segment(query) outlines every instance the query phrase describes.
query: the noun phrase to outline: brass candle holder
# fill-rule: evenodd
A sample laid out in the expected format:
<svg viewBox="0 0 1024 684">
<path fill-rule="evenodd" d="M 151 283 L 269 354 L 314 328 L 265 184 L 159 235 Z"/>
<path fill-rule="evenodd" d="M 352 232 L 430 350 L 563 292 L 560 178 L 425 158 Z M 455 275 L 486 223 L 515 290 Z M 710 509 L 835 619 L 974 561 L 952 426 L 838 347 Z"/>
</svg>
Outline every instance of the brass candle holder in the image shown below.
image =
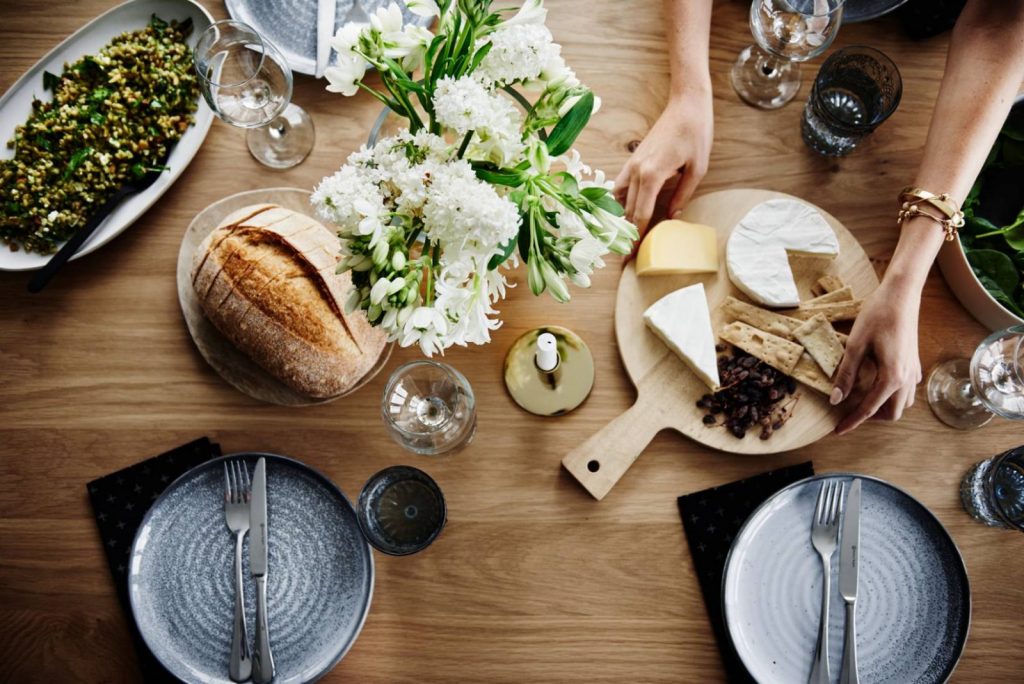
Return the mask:
<svg viewBox="0 0 1024 684">
<path fill-rule="evenodd" d="M 589 348 L 577 334 L 565 328 L 551 325 L 531 330 L 517 339 L 510 348 L 504 361 L 504 379 L 507 391 L 519 406 L 530 413 L 543 416 L 556 416 L 566 414 L 581 405 L 592 390 L 595 374 L 593 358 Z"/>
</svg>

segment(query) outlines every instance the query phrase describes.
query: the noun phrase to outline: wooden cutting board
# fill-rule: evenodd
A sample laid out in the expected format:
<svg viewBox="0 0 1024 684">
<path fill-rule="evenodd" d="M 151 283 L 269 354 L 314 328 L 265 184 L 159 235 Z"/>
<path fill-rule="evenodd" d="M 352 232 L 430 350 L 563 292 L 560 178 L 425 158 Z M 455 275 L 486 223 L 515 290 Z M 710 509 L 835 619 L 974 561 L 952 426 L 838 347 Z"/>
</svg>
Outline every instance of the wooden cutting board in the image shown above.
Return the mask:
<svg viewBox="0 0 1024 684">
<path fill-rule="evenodd" d="M 673 429 L 711 448 L 744 455 L 774 453 L 800 448 L 832 433 L 842 416 L 841 410 L 830 406 L 825 396 L 800 384 L 792 418 L 767 440 L 760 440 L 758 430 L 751 430 L 742 440 L 735 437 L 724 428 L 702 424 L 703 411 L 694 404 L 709 389 L 647 328 L 642 317 L 645 310 L 663 295 L 697 282 L 704 282 L 715 333 L 727 322 L 716 309 L 728 295 L 748 300 L 729 280 L 725 262 L 725 243 L 733 227 L 753 206 L 770 199 L 799 199 L 782 193 L 751 189 L 734 189 L 706 194 L 694 200 L 678 215 L 682 219 L 715 227 L 718 235 L 720 270 L 714 274 L 637 278 L 633 262 L 625 266 L 618 288 L 615 315 L 616 336 L 623 363 L 637 390 L 637 403 L 563 458 L 563 464 L 597 500 L 604 497 L 661 429 Z M 869 259 L 852 234 L 834 217 L 818 208 L 837 234 L 841 253 L 825 271 L 820 270 L 820 259 L 813 270 L 797 257 L 790 258 L 801 299 L 811 298 L 810 288 L 823 273 L 838 274 L 852 289 L 857 298 L 865 297 L 880 284 Z"/>
</svg>

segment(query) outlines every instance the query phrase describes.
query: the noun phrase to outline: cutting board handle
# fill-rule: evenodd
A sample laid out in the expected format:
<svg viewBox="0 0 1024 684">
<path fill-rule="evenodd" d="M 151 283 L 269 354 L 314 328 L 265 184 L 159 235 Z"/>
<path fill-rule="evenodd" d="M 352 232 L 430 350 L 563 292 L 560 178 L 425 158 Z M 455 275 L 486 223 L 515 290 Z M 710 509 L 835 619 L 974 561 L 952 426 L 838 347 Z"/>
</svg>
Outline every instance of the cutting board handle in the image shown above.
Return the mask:
<svg viewBox="0 0 1024 684">
<path fill-rule="evenodd" d="M 630 467 L 659 431 L 666 427 L 662 404 L 640 390 L 636 403 L 563 458 L 562 464 L 584 487 L 596 499 L 601 500 Z"/>
</svg>

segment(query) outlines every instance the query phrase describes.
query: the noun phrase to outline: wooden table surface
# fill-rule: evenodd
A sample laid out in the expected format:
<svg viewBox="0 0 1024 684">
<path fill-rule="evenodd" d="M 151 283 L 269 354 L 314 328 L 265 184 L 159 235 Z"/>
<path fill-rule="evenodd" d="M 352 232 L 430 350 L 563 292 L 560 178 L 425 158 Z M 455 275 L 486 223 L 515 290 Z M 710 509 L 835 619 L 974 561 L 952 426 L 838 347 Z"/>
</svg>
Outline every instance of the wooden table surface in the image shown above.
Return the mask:
<svg viewBox="0 0 1024 684">
<path fill-rule="evenodd" d="M 379 107 L 367 96 L 345 100 L 307 77 L 297 76 L 294 100 L 311 111 L 317 126 L 317 146 L 307 162 L 287 172 L 269 171 L 248 157 L 242 132 L 218 121 L 186 174 L 135 226 L 103 249 L 73 264 L 40 296 L 25 294 L 25 274 L 0 275 L 0 681 L 115 682 L 138 680 L 126 619 L 117 601 L 86 495 L 86 482 L 204 434 L 231 450 L 267 450 L 291 455 L 319 468 L 353 497 L 369 475 L 386 466 L 405 462 L 427 469 L 443 487 L 450 505 L 449 524 L 434 546 L 411 558 L 377 557 L 377 582 L 371 614 L 356 645 L 326 682 L 711 682 L 725 679 L 676 510 L 676 496 L 812 458 L 817 471 L 857 471 L 886 479 L 921 499 L 949 529 L 964 555 L 973 586 L 973 625 L 954 682 L 1020 681 L 1024 651 L 1013 646 L 1024 614 L 1024 536 L 975 524 L 960 508 L 957 485 L 969 464 L 1024 442 L 1022 427 L 999 419 L 975 433 L 949 430 L 932 417 L 923 395 L 899 424 L 871 422 L 851 435 L 767 458 L 716 453 L 673 433 L 662 433 L 603 502 L 595 502 L 559 465 L 562 454 L 629 406 L 635 395 L 620 364 L 612 330 L 613 304 L 621 264 L 616 259 L 567 305 L 531 296 L 524 282 L 500 308 L 506 323 L 489 347 L 453 350 L 444 359 L 466 373 L 478 396 L 479 429 L 472 446 L 455 456 L 433 459 L 405 453 L 390 442 L 379 422 L 378 401 L 386 373 L 355 395 L 325 406 L 292 410 L 255 403 L 220 380 L 194 349 L 178 308 L 174 275 L 179 242 L 191 218 L 207 204 L 238 191 L 271 186 L 311 187 L 363 141 Z M 836 44 L 871 43 L 892 56 L 904 75 L 904 97 L 897 113 L 849 158 L 831 162 L 805 150 L 799 136 L 800 103 L 766 113 L 742 105 L 729 85 L 728 71 L 737 52 L 750 41 L 744 1 L 716 5 L 712 39 L 716 134 L 709 173 L 700 191 L 755 186 L 799 195 L 825 208 L 851 228 L 881 271 L 896 242 L 894 193 L 912 178 L 943 68 L 946 37 L 910 43 L 894 18 L 842 28 Z M 549 23 L 568 60 L 604 100 L 604 107 L 578 143 L 585 159 L 615 176 L 627 156 L 627 144 L 643 136 L 663 105 L 668 82 L 660 0 L 629 3 L 552 0 Z M 505 350 L 520 333 L 545 322 L 565 324 L 580 333 L 595 352 L 598 382 L 584 407 L 563 419 L 539 419 L 517 410 L 502 388 L 501 365 Z M 0 0 L 0 90 L 5 89 L 51 47 L 114 2 L 108 0 L 38 3 Z M 960 307 L 936 271 L 926 288 L 920 321 L 923 366 L 970 353 L 986 331 Z M 202 0 L 217 17 L 226 15 L 220 2 Z M 389 367 L 417 354 L 401 350 Z"/>
</svg>

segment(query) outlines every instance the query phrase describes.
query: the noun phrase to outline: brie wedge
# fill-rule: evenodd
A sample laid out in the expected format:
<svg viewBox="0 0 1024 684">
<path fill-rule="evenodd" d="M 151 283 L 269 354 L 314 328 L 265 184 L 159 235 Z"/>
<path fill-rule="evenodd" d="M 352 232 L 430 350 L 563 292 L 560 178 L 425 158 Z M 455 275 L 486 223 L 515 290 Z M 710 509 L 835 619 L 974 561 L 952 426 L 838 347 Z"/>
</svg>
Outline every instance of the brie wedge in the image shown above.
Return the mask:
<svg viewBox="0 0 1024 684">
<path fill-rule="evenodd" d="M 788 254 L 793 254 L 834 258 L 840 252 L 837 236 L 821 214 L 805 203 L 786 199 L 767 200 L 752 208 L 733 229 L 727 242 L 726 261 L 729 276 L 735 286 L 756 302 L 772 307 L 796 307 L 799 303 L 799 296 L 788 259 Z"/>
<path fill-rule="evenodd" d="M 720 386 L 714 337 L 709 310 L 703 284 L 698 283 L 665 295 L 646 310 L 643 317 L 646 324 L 667 346 L 675 352 L 710 389 L 717 390 Z"/>
</svg>

